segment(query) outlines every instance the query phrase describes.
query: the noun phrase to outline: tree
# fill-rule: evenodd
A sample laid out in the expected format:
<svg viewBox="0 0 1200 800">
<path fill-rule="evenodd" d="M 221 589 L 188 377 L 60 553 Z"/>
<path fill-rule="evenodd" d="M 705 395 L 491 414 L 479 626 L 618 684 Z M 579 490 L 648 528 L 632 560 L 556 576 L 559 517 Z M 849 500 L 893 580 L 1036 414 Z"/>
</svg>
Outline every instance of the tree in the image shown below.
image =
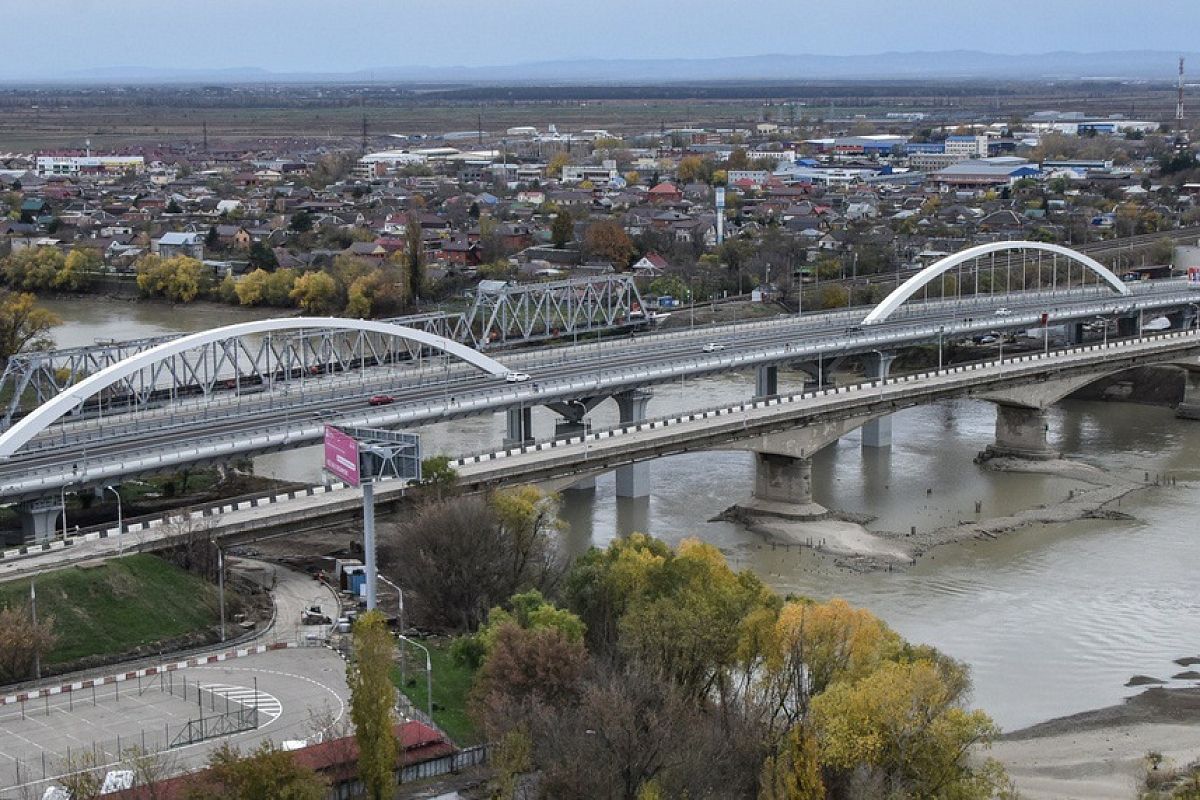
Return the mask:
<svg viewBox="0 0 1200 800">
<path fill-rule="evenodd" d="M 415 300 L 420 297 L 424 288 L 425 276 L 425 256 L 423 238 L 423 232 L 420 222 L 419 214 L 415 211 L 410 211 L 407 218 L 405 238 L 405 262 L 409 285 L 409 296 Z"/>
<path fill-rule="evenodd" d="M 856 682 L 837 682 L 813 700 L 813 723 L 823 763 L 834 785 L 848 786 L 855 772 L 871 772 L 883 796 L 989 798 L 1005 784 L 1003 770 L 992 760 L 975 767 L 967 757 L 973 746 L 988 744 L 998 731 L 984 712 L 962 709 L 962 685 L 957 676 L 944 674 L 944 667 L 922 658 L 911 662 L 888 662 Z"/>
<path fill-rule="evenodd" d="M 57 247 L 42 246 L 26 248 L 5 258 L 3 262 L 4 279 L 12 288 L 36 291 L 50 288 L 65 264 L 65 256 Z"/>
<path fill-rule="evenodd" d="M 28 679 L 32 676 L 35 659 L 45 657 L 53 648 L 58 639 L 54 631 L 54 616 L 43 617 L 34 625 L 28 604 L 20 604 L 0 609 L 0 683 L 14 683 Z"/>
<path fill-rule="evenodd" d="M 574 222 L 569 212 L 563 209 L 559 209 L 552 220 L 551 227 L 551 239 L 554 246 L 559 249 L 565 248 L 567 244 L 574 240 Z"/>
<path fill-rule="evenodd" d="M 768 756 L 764 762 L 760 783 L 759 800 L 825 800 L 826 792 L 820 766 L 817 744 L 811 732 L 801 725 L 795 725 L 787 734 L 777 752 Z"/>
<path fill-rule="evenodd" d="M 53 288 L 75 291 L 85 290 L 91 283 L 95 274 L 103 269 L 104 263 L 100 252 L 92 248 L 77 248 L 70 251 L 65 260 L 62 268 L 55 277 L 52 283 Z"/>
<path fill-rule="evenodd" d="M 398 749 L 393 730 L 392 713 L 396 698 L 395 689 L 390 677 L 394 646 L 383 615 L 378 610 L 371 610 L 356 619 L 353 629 L 353 660 L 347 670 L 347 681 L 351 694 L 351 717 L 355 726 L 355 735 L 359 748 L 358 773 L 368 795 L 375 800 L 391 797 Z"/>
<path fill-rule="evenodd" d="M 329 273 L 322 271 L 309 271 L 302 274 L 296 278 L 289 296 L 295 302 L 307 313 L 317 315 L 329 313 L 335 310 L 339 303 L 337 282 Z"/>
<path fill-rule="evenodd" d="M 616 271 L 621 272 L 628 268 L 631 258 L 635 251 L 632 241 L 621 225 L 614 220 L 601 220 L 588 226 L 585 232 L 584 245 L 588 255 L 611 262 Z"/>
<path fill-rule="evenodd" d="M 301 210 L 292 215 L 290 219 L 289 226 L 293 232 L 302 234 L 311 231 L 314 225 L 314 218 L 312 214 L 305 210 Z"/>
<path fill-rule="evenodd" d="M 249 250 L 248 261 L 251 268 L 261 269 L 269 271 L 275 270 L 278 266 L 278 260 L 274 252 L 267 242 L 261 239 L 253 242 Z"/>
<path fill-rule="evenodd" d="M 239 304 L 246 306 L 256 306 L 265 303 L 266 286 L 269 273 L 260 268 L 243 276 L 236 284 L 236 293 Z"/>
<path fill-rule="evenodd" d="M 556 499 L 529 487 L 498 493 L 487 500 L 474 496 L 427 503 L 380 543 L 380 564 L 406 591 L 406 604 L 426 628 L 471 633 L 485 620 L 489 609 L 503 603 L 514 594 L 531 589 L 549 591 L 559 584 L 563 568 Z"/>
<path fill-rule="evenodd" d="M 211 275 L 200 261 L 186 256 L 177 256 L 165 259 L 155 255 L 148 255 L 138 260 L 136 266 L 138 287 L 144 293 L 150 296 L 160 296 L 174 302 L 190 302 L 196 299 L 208 286 L 211 281 Z"/>
<path fill-rule="evenodd" d="M 561 179 L 563 174 L 563 169 L 572 163 L 571 155 L 565 151 L 557 151 L 551 158 L 547 166 L 547 176 L 554 179 Z"/>
<path fill-rule="evenodd" d="M 682 183 L 692 183 L 702 179 L 704 167 L 704 160 L 699 156 L 686 156 L 680 160 L 676 172 L 676 176 L 678 181 Z"/>
<path fill-rule="evenodd" d="M 36 304 L 36 297 L 28 293 L 15 293 L 0 289 L 0 363 L 6 363 L 11 356 L 26 349 L 46 349 L 51 343 L 48 333 L 52 327 L 61 324 L 61 318 Z"/>
<path fill-rule="evenodd" d="M 173 196 L 165 208 L 163 213 L 172 214 L 182 214 L 183 210 Z"/>
<path fill-rule="evenodd" d="M 209 800 L 214 797 L 223 800 L 324 800 L 326 789 L 324 781 L 310 769 L 299 766 L 290 752 L 281 749 L 267 740 L 247 756 L 243 756 L 237 748 L 224 743 L 209 755 L 206 770 L 192 775 L 186 780 L 185 800 Z"/>
</svg>

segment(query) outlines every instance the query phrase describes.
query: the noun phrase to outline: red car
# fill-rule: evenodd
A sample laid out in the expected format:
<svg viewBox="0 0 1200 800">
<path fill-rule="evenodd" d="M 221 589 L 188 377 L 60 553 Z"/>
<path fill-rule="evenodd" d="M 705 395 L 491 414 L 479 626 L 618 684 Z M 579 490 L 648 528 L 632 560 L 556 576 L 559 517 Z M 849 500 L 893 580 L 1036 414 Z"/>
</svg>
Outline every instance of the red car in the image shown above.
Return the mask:
<svg viewBox="0 0 1200 800">
<path fill-rule="evenodd" d="M 371 406 L 380 406 L 390 404 L 394 402 L 394 398 L 389 395 L 382 394 L 380 395 L 376 395 L 369 398 L 368 403 Z"/>
</svg>

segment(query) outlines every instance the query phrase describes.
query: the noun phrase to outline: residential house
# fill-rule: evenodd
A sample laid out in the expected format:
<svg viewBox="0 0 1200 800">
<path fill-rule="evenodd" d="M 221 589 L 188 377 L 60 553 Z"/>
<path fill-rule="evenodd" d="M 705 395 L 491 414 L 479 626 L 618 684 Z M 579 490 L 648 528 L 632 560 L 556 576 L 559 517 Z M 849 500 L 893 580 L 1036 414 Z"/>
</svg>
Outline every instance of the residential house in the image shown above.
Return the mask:
<svg viewBox="0 0 1200 800">
<path fill-rule="evenodd" d="M 204 235 L 197 232 L 170 232 L 163 234 L 160 238 L 151 240 L 151 252 L 163 258 L 169 258 L 181 255 L 202 260 L 204 256 Z"/>
</svg>

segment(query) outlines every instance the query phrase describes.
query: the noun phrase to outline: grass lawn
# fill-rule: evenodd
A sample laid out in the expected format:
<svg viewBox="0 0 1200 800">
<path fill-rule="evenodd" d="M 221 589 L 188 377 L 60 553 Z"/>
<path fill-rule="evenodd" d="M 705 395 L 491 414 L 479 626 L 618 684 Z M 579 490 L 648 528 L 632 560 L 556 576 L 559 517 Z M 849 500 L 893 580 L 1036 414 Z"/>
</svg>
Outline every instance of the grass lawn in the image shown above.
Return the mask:
<svg viewBox="0 0 1200 800">
<path fill-rule="evenodd" d="M 216 587 L 152 555 L 135 554 L 93 566 L 70 567 L 38 576 L 36 585 L 37 609 L 40 620 L 53 616 L 58 642 L 45 661 L 50 664 L 68 662 L 85 656 L 124 653 L 139 646 L 183 635 L 216 624 L 219 620 Z M 29 579 L 0 583 L 0 606 L 28 604 Z"/>
<path fill-rule="evenodd" d="M 429 648 L 432 666 L 433 716 L 438 725 L 460 746 L 478 743 L 477 733 L 466 711 L 466 701 L 474 676 L 473 671 L 456 663 L 450 655 L 451 638 L 431 638 L 427 639 L 414 639 Z M 399 667 L 393 669 L 392 678 L 397 687 L 409 698 L 415 707 L 423 711 L 427 708 L 425 657 L 420 649 L 400 642 L 408 649 L 408 664 L 407 685 L 402 684 Z"/>
</svg>

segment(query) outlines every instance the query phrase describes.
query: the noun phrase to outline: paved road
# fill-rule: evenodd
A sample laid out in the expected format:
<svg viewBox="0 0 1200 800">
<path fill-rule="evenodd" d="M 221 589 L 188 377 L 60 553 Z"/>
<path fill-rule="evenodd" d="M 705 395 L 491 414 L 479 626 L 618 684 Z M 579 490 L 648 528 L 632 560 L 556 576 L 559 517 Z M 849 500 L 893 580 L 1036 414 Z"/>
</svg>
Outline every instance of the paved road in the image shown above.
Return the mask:
<svg viewBox="0 0 1200 800">
<path fill-rule="evenodd" d="M 132 746 L 158 749 L 198 712 L 197 701 L 204 701 L 207 715 L 222 710 L 223 698 L 257 707 L 261 715 L 261 728 L 229 737 L 168 749 L 166 758 L 177 772 L 202 765 L 211 750 L 226 740 L 246 750 L 267 739 L 277 742 L 309 738 L 314 732 L 314 716 L 340 721 L 348 711 L 344 661 L 333 651 L 320 646 L 278 650 L 170 673 L 169 680 L 151 677 L 139 681 L 103 686 L 96 693 L 78 692 L 0 709 L 0 788 L 0 799 L 19 798 L 22 785 L 35 785 L 40 795 L 43 770 L 50 777 L 62 771 L 68 747 L 73 756 L 92 750 L 102 764 L 117 763 L 120 752 Z M 238 558 L 238 567 L 275 571 L 276 624 L 260 641 L 304 641 L 310 633 L 321 633 L 321 628 L 299 625 L 300 611 L 315 602 L 334 613 L 337 597 L 309 576 L 286 568 Z M 116 665 L 94 674 L 122 672 L 131 665 Z M 199 697 L 195 691 L 196 683 L 204 689 Z M 59 685 L 62 677 L 43 685 Z"/>
</svg>

